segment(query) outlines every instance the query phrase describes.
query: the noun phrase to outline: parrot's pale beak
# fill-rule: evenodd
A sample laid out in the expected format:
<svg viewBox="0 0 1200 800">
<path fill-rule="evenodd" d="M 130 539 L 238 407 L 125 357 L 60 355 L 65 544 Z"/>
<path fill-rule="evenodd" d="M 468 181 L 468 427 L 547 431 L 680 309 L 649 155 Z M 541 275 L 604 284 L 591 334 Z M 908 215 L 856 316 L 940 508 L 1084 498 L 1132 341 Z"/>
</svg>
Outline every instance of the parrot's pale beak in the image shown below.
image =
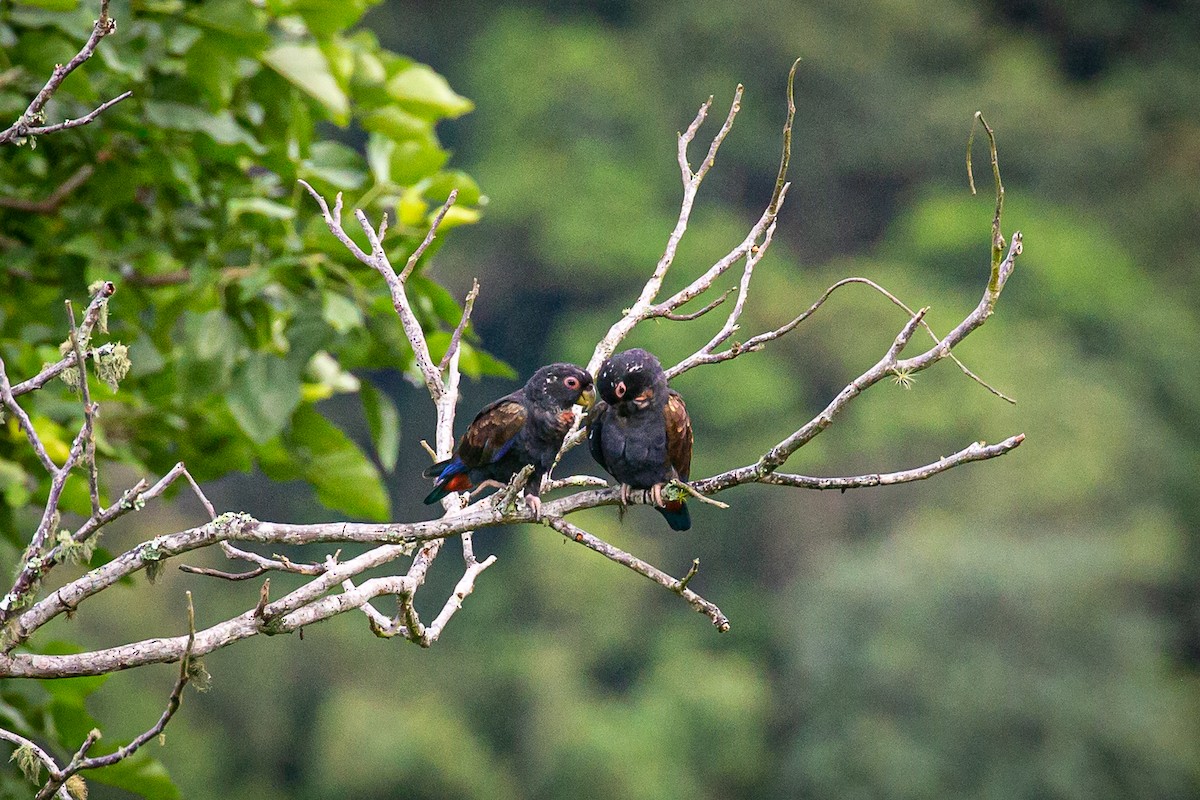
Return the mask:
<svg viewBox="0 0 1200 800">
<path fill-rule="evenodd" d="M 589 387 L 578 397 L 577 404 L 586 409 L 590 409 L 594 405 L 596 397 L 596 392 L 594 387 Z"/>
</svg>

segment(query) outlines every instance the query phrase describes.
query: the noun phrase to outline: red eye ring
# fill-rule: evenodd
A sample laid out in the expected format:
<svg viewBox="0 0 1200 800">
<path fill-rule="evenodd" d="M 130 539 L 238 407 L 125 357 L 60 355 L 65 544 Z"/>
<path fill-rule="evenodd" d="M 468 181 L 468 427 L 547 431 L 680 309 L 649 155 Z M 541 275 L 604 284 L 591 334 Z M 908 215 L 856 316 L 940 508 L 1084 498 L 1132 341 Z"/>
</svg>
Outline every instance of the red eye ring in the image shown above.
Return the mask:
<svg viewBox="0 0 1200 800">
<path fill-rule="evenodd" d="M 619 399 L 624 397 L 627 391 L 626 384 L 622 381 L 618 382 L 614 388 L 614 392 L 617 398 Z"/>
<path fill-rule="evenodd" d="M 564 381 L 564 385 L 569 389 L 574 390 L 580 388 L 580 383 L 579 379 L 573 376 L 568 376 Z"/>
</svg>

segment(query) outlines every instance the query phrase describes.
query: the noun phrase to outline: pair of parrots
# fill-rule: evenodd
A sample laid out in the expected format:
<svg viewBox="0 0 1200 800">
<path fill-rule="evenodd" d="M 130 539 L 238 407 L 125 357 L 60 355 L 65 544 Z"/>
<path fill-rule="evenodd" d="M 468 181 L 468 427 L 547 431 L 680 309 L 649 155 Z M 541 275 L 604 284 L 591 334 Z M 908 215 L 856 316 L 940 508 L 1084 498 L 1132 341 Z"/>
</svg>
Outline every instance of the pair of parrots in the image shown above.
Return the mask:
<svg viewBox="0 0 1200 800">
<path fill-rule="evenodd" d="M 473 420 L 450 459 L 436 463 L 425 471 L 426 477 L 435 478 L 435 488 L 423 501 L 431 505 L 450 493 L 503 485 L 528 464 L 533 466 L 525 491 L 526 503 L 539 515 L 541 483 L 573 422 L 573 405 L 588 407 L 587 428 L 590 449 L 595 460 L 621 484 L 622 499 L 628 501 L 630 489 L 650 490 L 656 507 L 675 531 L 689 530 L 692 521 L 683 500 L 664 500 L 661 490 L 672 480 L 688 481 L 694 436 L 687 410 L 679 393 L 670 388 L 658 359 L 644 349 L 632 349 L 612 356 L 601 365 L 594 386 L 591 374 L 573 364 L 557 363 L 540 368 L 520 389 L 487 405 Z"/>
</svg>

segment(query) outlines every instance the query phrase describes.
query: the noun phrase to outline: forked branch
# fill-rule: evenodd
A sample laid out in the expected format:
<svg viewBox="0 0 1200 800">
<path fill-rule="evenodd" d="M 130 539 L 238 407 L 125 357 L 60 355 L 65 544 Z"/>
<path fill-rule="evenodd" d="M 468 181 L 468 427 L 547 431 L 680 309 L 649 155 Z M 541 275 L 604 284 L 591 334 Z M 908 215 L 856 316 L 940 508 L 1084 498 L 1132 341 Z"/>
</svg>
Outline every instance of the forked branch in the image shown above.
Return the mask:
<svg viewBox="0 0 1200 800">
<path fill-rule="evenodd" d="M 11 126 L 0 132 L 0 145 L 15 142 L 19 144 L 31 137 L 45 135 L 88 124 L 109 108 L 131 96 L 132 92 L 126 92 L 108 101 L 81 117 L 47 125 L 42 124 L 45 120 L 45 107 L 67 76 L 92 56 L 100 40 L 116 31 L 116 22 L 109 14 L 109 0 L 100 0 L 100 15 L 95 22 L 91 34 L 79 52 L 66 64 L 56 65 L 50 77 L 22 114 Z"/>
</svg>

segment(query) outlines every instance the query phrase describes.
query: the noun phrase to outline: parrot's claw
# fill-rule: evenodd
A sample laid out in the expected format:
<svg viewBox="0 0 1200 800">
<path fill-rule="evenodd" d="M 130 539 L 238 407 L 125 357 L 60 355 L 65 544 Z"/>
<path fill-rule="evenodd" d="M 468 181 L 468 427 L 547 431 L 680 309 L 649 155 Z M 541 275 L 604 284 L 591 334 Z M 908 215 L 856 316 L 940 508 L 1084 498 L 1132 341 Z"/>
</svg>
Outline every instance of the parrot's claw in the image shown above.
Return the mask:
<svg viewBox="0 0 1200 800">
<path fill-rule="evenodd" d="M 535 521 L 540 521 L 542 505 L 540 498 L 534 495 L 525 495 L 524 499 L 527 507 L 533 514 Z"/>
</svg>

